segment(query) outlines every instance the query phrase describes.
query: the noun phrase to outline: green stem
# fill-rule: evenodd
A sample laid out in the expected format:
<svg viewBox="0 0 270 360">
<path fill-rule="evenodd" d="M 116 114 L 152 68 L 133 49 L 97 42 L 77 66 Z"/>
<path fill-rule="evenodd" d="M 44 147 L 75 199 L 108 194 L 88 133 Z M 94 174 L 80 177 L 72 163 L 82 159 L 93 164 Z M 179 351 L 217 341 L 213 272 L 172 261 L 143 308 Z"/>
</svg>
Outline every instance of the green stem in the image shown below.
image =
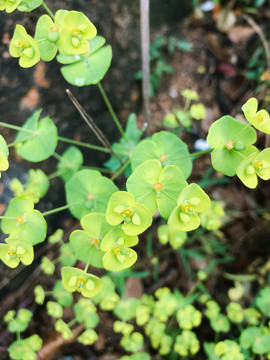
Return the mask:
<svg viewBox="0 0 270 360">
<path fill-rule="evenodd" d="M 62 156 L 54 152 L 52 155 L 59 161 L 63 161 L 64 159 Z"/>
<path fill-rule="evenodd" d="M 15 217 L 10 217 L 4 216 L 0 216 L 0 219 L 10 219 L 14 220 L 18 218 Z"/>
<path fill-rule="evenodd" d="M 81 169 L 87 169 L 99 171 L 105 173 L 111 173 L 112 171 L 108 169 L 99 167 L 83 166 L 82 165 Z"/>
<path fill-rule="evenodd" d="M 183 112 L 184 110 L 184 112 L 188 111 L 191 101 L 191 100 L 187 98 L 186 101 L 184 108 Z"/>
<path fill-rule="evenodd" d="M 19 141 L 7 144 L 7 145 L 9 148 L 17 145 L 22 143 L 23 142 L 33 138 L 34 136 L 33 131 L 32 134 L 27 137 L 22 140 L 24 141 Z"/>
<path fill-rule="evenodd" d="M 120 167 L 111 178 L 111 180 L 115 180 L 127 167 L 130 164 L 131 160 L 130 158 L 129 160 Z"/>
<path fill-rule="evenodd" d="M 25 128 L 14 125 L 1 122 L 0 121 L 0 126 L 1 126 L 12 129 L 12 130 L 21 131 L 27 132 L 33 134 L 33 130 L 25 129 Z"/>
<path fill-rule="evenodd" d="M 193 294 L 193 293 L 197 288 L 198 286 L 201 282 L 202 281 L 198 279 L 188 292 L 185 297 L 187 298 L 188 297 Z"/>
<path fill-rule="evenodd" d="M 80 201 L 72 204 L 67 205 L 57 208 L 50 210 L 46 212 L 43 212 L 42 215 L 45 216 L 49 215 L 65 210 L 70 208 L 71 207 L 82 203 L 84 201 Z"/>
<path fill-rule="evenodd" d="M 106 104 L 115 123 L 119 131 L 123 137 L 128 143 L 128 140 L 126 136 L 119 120 L 115 113 L 109 100 L 100 82 L 98 82 L 97 85 Z"/>
<path fill-rule="evenodd" d="M 74 319 L 70 321 L 67 325 L 70 327 L 74 325 L 77 321 L 77 320 L 75 317 Z"/>
<path fill-rule="evenodd" d="M 210 153 L 215 149 L 211 148 L 203 151 L 196 152 L 189 155 L 189 157 L 196 157 L 204 155 Z"/>
<path fill-rule="evenodd" d="M 18 330 L 16 333 L 17 341 L 21 341 L 20 334 L 20 333 Z"/>
<path fill-rule="evenodd" d="M 55 18 L 55 17 L 53 13 L 52 12 L 44 2 L 44 0 L 42 4 L 42 5 L 54 22 Z"/>
<path fill-rule="evenodd" d="M 101 151 L 108 153 L 110 153 L 110 150 L 106 148 L 90 144 L 74 140 L 73 140 L 66 138 L 62 137 L 58 137 L 58 140 L 64 142 L 79 146 L 92 149 L 94 150 Z M 1 122 L 0 124 L 1 126 Z"/>
</svg>

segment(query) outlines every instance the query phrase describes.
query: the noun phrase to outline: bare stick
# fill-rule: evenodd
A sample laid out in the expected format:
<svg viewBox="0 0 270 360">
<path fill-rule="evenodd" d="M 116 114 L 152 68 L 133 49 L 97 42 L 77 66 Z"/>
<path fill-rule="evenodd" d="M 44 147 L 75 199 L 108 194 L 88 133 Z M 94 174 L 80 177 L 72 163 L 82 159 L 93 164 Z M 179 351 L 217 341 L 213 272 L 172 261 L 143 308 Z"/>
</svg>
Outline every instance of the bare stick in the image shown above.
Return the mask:
<svg viewBox="0 0 270 360">
<path fill-rule="evenodd" d="M 140 0 L 140 3 L 141 39 L 142 67 L 142 86 L 143 98 L 145 125 L 145 126 L 149 127 L 151 115 L 150 104 L 150 57 L 149 53 L 150 43 L 150 37 L 149 14 L 149 0 Z"/>
<path fill-rule="evenodd" d="M 69 89 L 65 89 L 70 99 L 86 123 L 91 129 L 102 144 L 109 150 L 111 154 L 119 160 L 122 165 L 122 161 L 114 151 L 111 146 L 110 143 L 107 138 L 95 123 L 94 121 L 86 112 L 74 96 Z"/>
<path fill-rule="evenodd" d="M 260 38 L 262 42 L 265 51 L 267 62 L 267 66 L 269 70 L 270 67 L 270 47 L 268 42 L 263 32 L 260 27 L 250 16 L 246 14 L 242 14 L 242 16 L 254 30 Z"/>
</svg>

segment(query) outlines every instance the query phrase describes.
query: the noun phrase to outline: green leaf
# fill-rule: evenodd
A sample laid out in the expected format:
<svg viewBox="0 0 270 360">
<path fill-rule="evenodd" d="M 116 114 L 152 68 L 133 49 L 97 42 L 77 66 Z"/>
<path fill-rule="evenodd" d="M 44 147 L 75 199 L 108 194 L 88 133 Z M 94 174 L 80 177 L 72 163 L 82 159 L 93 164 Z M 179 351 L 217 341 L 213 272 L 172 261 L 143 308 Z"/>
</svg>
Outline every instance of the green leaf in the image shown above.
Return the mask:
<svg viewBox="0 0 270 360">
<path fill-rule="evenodd" d="M 185 178 L 188 178 L 191 172 L 192 168 L 192 162 L 189 156 L 189 152 L 186 144 L 174 134 L 164 131 L 154 134 L 151 140 L 150 139 L 146 139 L 140 142 L 136 147 L 132 156 L 131 164 L 132 166 L 132 170 L 134 171 L 136 167 L 142 163 L 146 160 L 153 159 L 158 159 L 163 167 L 167 165 L 175 165 L 179 167 L 183 173 Z"/>
<path fill-rule="evenodd" d="M 164 218 L 168 218 L 171 212 L 175 207 L 177 205 L 176 200 L 180 193 L 187 184 L 185 180 L 182 172 L 177 166 L 169 165 L 163 169 L 159 160 L 147 160 L 137 167 L 130 177 L 128 179 L 126 185 L 128 191 L 134 195 L 135 200 L 143 204 L 151 211 L 152 215 L 156 212 L 157 208 L 159 208 L 161 214 Z"/>
<path fill-rule="evenodd" d="M 232 176 L 235 175 L 237 167 L 245 157 L 256 151 L 255 147 L 251 146 L 257 139 L 256 131 L 248 125 L 242 123 L 229 116 L 223 116 L 222 118 L 216 121 L 211 126 L 207 138 L 208 143 L 214 150 L 211 157 L 213 166 L 216 170 L 223 173 L 228 176 Z"/>
<path fill-rule="evenodd" d="M 136 317 L 136 310 L 137 308 L 140 304 L 140 300 L 135 298 L 129 298 L 125 300 L 121 300 L 116 306 L 114 310 L 114 314 L 120 319 L 123 321 L 127 322 Z"/>
<path fill-rule="evenodd" d="M 103 267 L 102 259 L 104 254 L 101 248 L 101 244 L 105 235 L 112 227 L 112 226 L 107 223 L 105 219 L 105 214 L 101 213 L 91 213 L 84 216 L 81 220 L 81 224 L 84 230 L 85 231 L 77 230 L 72 232 L 70 238 L 70 242 L 73 248 L 78 259 L 87 263 L 95 267 Z"/>
<path fill-rule="evenodd" d="M 17 9 L 22 12 L 30 12 L 40 6 L 43 2 L 43 0 L 21 0 L 21 1 Z"/>
<path fill-rule="evenodd" d="M 61 156 L 61 160 L 59 161 L 57 165 L 57 169 L 60 174 L 60 176 L 65 182 L 69 180 L 76 171 L 80 168 L 83 163 L 83 157 L 82 153 L 78 148 L 74 146 L 70 146 Z"/>
<path fill-rule="evenodd" d="M 240 345 L 243 349 L 247 349 L 252 347 L 252 346 L 256 340 L 258 338 L 262 335 L 262 331 L 260 328 L 256 327 L 248 327 L 241 332 L 240 339 Z"/>
<path fill-rule="evenodd" d="M 43 61 L 51 61 L 55 57 L 58 50 L 60 37 L 60 31 L 59 29 L 48 15 L 42 15 L 38 20 L 36 27 L 34 39 L 37 41 L 40 51 L 40 56 Z"/>
<path fill-rule="evenodd" d="M 24 129 L 31 130 L 32 134 L 29 139 L 29 132 L 21 130 L 17 135 L 15 139 L 15 143 L 22 143 L 16 147 L 17 153 L 24 159 L 28 161 L 37 162 L 42 161 L 50 157 L 54 152 L 57 145 L 58 140 L 57 129 L 52 120 L 48 117 L 43 118 L 40 120 L 38 120 L 42 110 L 38 110 L 27 120 L 23 127 Z"/>
<path fill-rule="evenodd" d="M 4 138 L 0 135 L 0 179 L 1 177 L 1 171 L 5 171 L 8 169 L 9 165 L 8 158 L 7 160 L 9 153 L 8 147 L 7 145 Z"/>
<path fill-rule="evenodd" d="M 73 297 L 71 293 L 67 292 L 64 288 L 62 282 L 59 280 L 57 280 L 52 291 L 52 295 L 56 298 L 57 302 L 64 307 L 68 307 L 72 306 L 73 301 Z"/>
<path fill-rule="evenodd" d="M 253 344 L 252 349 L 252 351 L 256 354 L 264 354 L 269 353 L 270 349 L 270 335 L 262 335 L 259 337 L 257 337 Z"/>
<path fill-rule="evenodd" d="M 1 134 L 0 137 L 0 149 L 3 153 L 5 157 L 8 157 L 9 154 L 9 150 L 5 140 Z"/>
<path fill-rule="evenodd" d="M 261 290 L 258 297 L 256 298 L 255 303 L 256 305 L 262 313 L 268 317 L 270 317 L 270 287 L 266 287 L 266 288 Z"/>
<path fill-rule="evenodd" d="M 109 197 L 118 189 L 113 181 L 101 175 L 100 171 L 92 170 L 80 170 L 73 175 L 69 181 L 65 184 L 67 202 L 69 205 L 74 204 L 70 209 L 71 213 L 78 219 L 81 219 L 81 217 L 91 212 L 105 212 L 106 210 Z"/>
<path fill-rule="evenodd" d="M 220 360 L 220 357 L 216 355 L 215 354 L 215 343 L 204 342 L 203 345 L 204 350 L 207 356 L 207 359 L 210 360 Z"/>
<path fill-rule="evenodd" d="M 71 64 L 62 67 L 61 70 L 62 74 L 66 81 L 73 85 L 80 86 L 95 84 L 102 80 L 109 68 L 111 63 L 112 55 L 112 49 L 110 45 L 104 47 L 100 47 L 100 44 L 105 42 L 105 39 L 98 36 L 97 37 L 89 41 L 90 45 L 89 52 L 80 57 L 81 59 Z M 63 61 L 63 58 L 56 58 L 61 62 Z M 75 59 L 79 59 L 78 57 Z"/>
</svg>

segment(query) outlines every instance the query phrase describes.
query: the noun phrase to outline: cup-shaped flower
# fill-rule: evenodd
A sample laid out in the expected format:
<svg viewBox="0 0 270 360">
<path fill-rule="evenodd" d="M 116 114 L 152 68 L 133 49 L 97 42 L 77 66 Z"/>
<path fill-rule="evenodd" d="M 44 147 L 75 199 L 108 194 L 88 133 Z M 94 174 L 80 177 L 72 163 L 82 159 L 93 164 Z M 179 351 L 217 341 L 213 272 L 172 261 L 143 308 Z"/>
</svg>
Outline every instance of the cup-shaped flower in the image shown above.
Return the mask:
<svg viewBox="0 0 270 360">
<path fill-rule="evenodd" d="M 161 244 L 165 245 L 169 242 L 170 245 L 175 249 L 176 249 L 182 246 L 186 240 L 187 236 L 186 232 L 173 230 L 173 229 L 169 226 L 165 224 L 158 227 L 158 238 Z"/>
<path fill-rule="evenodd" d="M 193 104 L 190 109 L 190 113 L 191 117 L 197 120 L 200 120 L 205 118 L 206 116 L 206 110 L 203 104 L 199 103 L 200 104 Z"/>
<path fill-rule="evenodd" d="M 245 156 L 246 157 L 257 150 L 252 144 L 255 142 L 257 137 L 256 132 L 252 127 L 236 120 L 230 116 L 224 116 L 213 123 L 210 128 L 207 138 L 208 144 L 214 149 L 211 156 L 213 167 L 218 171 L 228 176 L 234 176 L 236 173 L 236 169 Z"/>
<path fill-rule="evenodd" d="M 183 330 L 182 334 L 177 336 L 176 339 L 174 346 L 174 349 L 179 355 L 187 357 L 190 354 L 194 355 L 195 354 L 199 351 L 200 347 L 200 342 L 199 342 L 195 333 L 189 330 Z"/>
<path fill-rule="evenodd" d="M 42 15 L 39 19 L 36 25 L 36 29 L 34 38 L 37 42 L 40 50 L 40 56 L 43 61 L 51 61 L 55 56 L 57 52 L 59 46 L 60 36 L 60 29 L 52 20 L 48 15 Z"/>
<path fill-rule="evenodd" d="M 87 329 L 78 337 L 78 341 L 85 345 L 92 345 L 98 338 L 98 336 L 94 329 Z"/>
<path fill-rule="evenodd" d="M 237 175 L 244 184 L 246 186 L 250 188 L 256 188 L 257 184 L 258 184 L 258 180 L 257 176 L 264 180 L 270 180 L 270 148 L 267 148 L 262 151 L 258 153 L 256 152 L 250 155 L 242 161 L 239 165 L 236 170 Z"/>
<path fill-rule="evenodd" d="M 106 252 L 103 258 L 103 262 L 104 268 L 110 271 L 119 271 L 126 268 L 130 267 L 136 262 L 137 258 L 136 252 L 129 247 L 135 246 L 138 242 L 138 238 L 136 235 L 134 236 L 127 235 L 121 228 L 112 228 L 105 236 L 101 244 L 101 250 Z"/>
<path fill-rule="evenodd" d="M 19 5 L 21 1 L 22 0 L 1 0 L 0 3 L 0 11 L 1 11 L 5 10 L 8 13 L 10 13 L 16 10 Z"/>
<path fill-rule="evenodd" d="M 62 319 L 58 319 L 55 323 L 55 330 L 61 334 L 64 339 L 71 339 L 73 338 L 73 334 L 71 330 L 68 325 Z"/>
<path fill-rule="evenodd" d="M 152 216 L 149 210 L 142 204 L 135 202 L 135 198 L 131 193 L 124 191 L 116 192 L 110 197 L 106 213 L 106 221 L 111 225 L 115 226 L 121 223 L 122 230 L 128 235 L 137 235 L 145 231 L 152 223 Z"/>
<path fill-rule="evenodd" d="M 7 160 L 9 153 L 8 147 L 7 145 L 4 138 L 0 135 L 0 179 L 1 177 L 1 171 L 5 171 L 8 169 L 9 165 L 8 158 Z"/>
<path fill-rule="evenodd" d="M 18 266 L 21 261 L 24 265 L 30 265 L 33 261 L 34 257 L 34 253 L 32 244 L 29 242 L 23 239 L 17 238 L 9 238 L 5 240 L 6 244 L 1 243 L 0 246 L 0 257 L 3 262 L 8 266 L 12 268 L 14 268 Z"/>
<path fill-rule="evenodd" d="M 101 213 L 91 213 L 82 217 L 81 223 L 83 230 L 76 230 L 71 233 L 70 240 L 71 245 L 74 250 L 76 255 L 79 260 L 86 262 L 90 261 L 90 265 L 97 267 L 103 267 L 102 260 L 104 253 L 101 247 L 101 243 L 106 233 L 111 230 L 112 226 L 108 224 L 105 218 L 105 214 Z"/>
<path fill-rule="evenodd" d="M 168 165 L 163 168 L 159 160 L 146 160 L 136 168 L 127 181 L 127 190 L 134 195 L 135 199 L 147 207 L 151 212 L 153 216 L 158 208 L 162 217 L 167 219 L 177 204 L 176 200 L 180 193 L 187 185 L 186 181 L 181 170 L 176 165 Z"/>
<path fill-rule="evenodd" d="M 270 134 L 270 118 L 269 113 L 265 110 L 264 109 L 257 111 L 258 109 L 258 102 L 256 98 L 250 98 L 242 107 L 242 111 L 243 111 L 246 118 L 250 123 L 252 125 L 257 129 L 267 134 Z"/>
<path fill-rule="evenodd" d="M 45 298 L 45 292 L 41 285 L 37 285 L 34 289 L 35 301 L 37 304 L 42 305 L 43 305 Z"/>
<path fill-rule="evenodd" d="M 201 324 L 202 316 L 201 312 L 194 307 L 194 306 L 190 304 L 188 305 L 187 305 L 183 308 L 179 309 L 176 315 L 178 323 L 180 327 L 180 328 L 190 330 L 194 327 L 198 327 Z"/>
<path fill-rule="evenodd" d="M 56 318 L 62 318 L 63 314 L 63 307 L 59 304 L 56 302 L 52 301 L 48 301 L 46 304 L 47 311 L 49 316 Z"/>
<path fill-rule="evenodd" d="M 17 24 L 14 33 L 13 37 L 11 41 L 9 49 L 11 56 L 18 58 L 19 56 L 19 65 L 22 67 L 27 68 L 32 66 L 39 62 L 40 58 L 40 51 L 37 42 L 28 34 L 23 26 Z"/>
<path fill-rule="evenodd" d="M 189 89 L 183 89 L 185 90 L 181 91 L 181 95 L 187 99 L 190 100 L 197 100 L 199 99 L 199 95 L 196 91 Z"/>
<path fill-rule="evenodd" d="M 34 245 L 41 242 L 45 240 L 47 229 L 47 225 L 45 220 L 41 213 L 37 210 L 34 210 L 34 205 L 33 200 L 26 196 L 20 196 L 22 197 L 13 198 L 10 202 L 7 210 L 4 215 L 4 218 L 1 223 L 1 230 L 5 233 L 10 235 L 10 237 L 19 237 L 27 240 Z"/>
<path fill-rule="evenodd" d="M 81 292 L 84 297 L 92 297 L 99 293 L 103 287 L 103 283 L 101 279 L 91 274 L 89 274 L 77 268 L 69 267 L 62 267 L 62 280 L 64 288 L 68 291 L 72 292 L 76 291 Z"/>
<path fill-rule="evenodd" d="M 82 54 L 87 52 L 90 46 L 88 40 L 92 39 L 96 36 L 97 32 L 96 28 L 86 16 L 82 12 L 74 11 L 70 11 L 64 16 L 63 23 L 64 26 L 61 30 L 60 45 L 59 49 L 61 53 L 68 54 Z"/>
<path fill-rule="evenodd" d="M 177 206 L 172 212 L 168 220 L 168 225 L 173 229 L 177 231 L 190 231 L 196 229 L 200 224 L 200 218 L 198 214 L 199 213 L 207 211 L 210 209 L 211 203 L 210 199 L 206 193 L 201 189 L 199 185 L 192 183 L 185 188 L 180 194 L 177 200 Z"/>
</svg>

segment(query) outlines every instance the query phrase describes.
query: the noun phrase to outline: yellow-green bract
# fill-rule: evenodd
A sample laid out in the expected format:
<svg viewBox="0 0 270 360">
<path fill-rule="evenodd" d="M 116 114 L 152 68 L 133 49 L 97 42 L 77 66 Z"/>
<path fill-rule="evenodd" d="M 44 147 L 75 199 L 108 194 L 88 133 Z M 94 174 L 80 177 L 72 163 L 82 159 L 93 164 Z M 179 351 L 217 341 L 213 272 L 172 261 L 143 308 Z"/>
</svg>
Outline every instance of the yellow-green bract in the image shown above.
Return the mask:
<svg viewBox="0 0 270 360">
<path fill-rule="evenodd" d="M 69 267 L 62 267 L 62 279 L 63 285 L 66 290 L 70 292 L 78 291 L 82 293 L 83 296 L 88 297 L 92 297 L 99 293 L 103 287 L 103 283 L 101 279 L 91 274 L 89 274 L 77 268 Z"/>
<path fill-rule="evenodd" d="M 40 58 L 40 51 L 38 45 L 34 39 L 28 34 L 23 26 L 17 24 L 14 33 L 13 37 L 11 41 L 9 49 L 11 56 L 18 58 L 19 56 L 19 65 L 22 67 L 27 68 L 32 66 L 39 62 Z"/>
<path fill-rule="evenodd" d="M 207 211 L 210 209 L 211 203 L 210 199 L 206 193 L 201 189 L 199 185 L 192 183 L 185 188 L 180 194 L 177 200 L 177 206 L 172 212 L 168 220 L 168 225 L 173 229 L 179 231 L 190 231 L 196 229 L 200 224 L 200 218 L 198 214 L 199 213 Z"/>
<path fill-rule="evenodd" d="M 262 109 L 263 110 L 258 111 L 258 102 L 256 98 L 251 98 L 242 106 L 242 110 L 244 113 L 246 118 L 250 123 L 252 125 L 257 129 L 267 134 L 270 134 L 270 118 L 269 114 L 266 110 Z"/>
<path fill-rule="evenodd" d="M 124 232 L 128 235 L 136 235 L 140 234 L 146 230 L 152 223 L 152 216 L 150 212 L 147 207 L 140 203 L 136 202 L 134 197 L 130 192 L 120 191 L 116 192 L 110 197 L 106 213 L 106 219 L 108 223 L 114 226 L 122 223 L 121 227 Z"/>
</svg>

